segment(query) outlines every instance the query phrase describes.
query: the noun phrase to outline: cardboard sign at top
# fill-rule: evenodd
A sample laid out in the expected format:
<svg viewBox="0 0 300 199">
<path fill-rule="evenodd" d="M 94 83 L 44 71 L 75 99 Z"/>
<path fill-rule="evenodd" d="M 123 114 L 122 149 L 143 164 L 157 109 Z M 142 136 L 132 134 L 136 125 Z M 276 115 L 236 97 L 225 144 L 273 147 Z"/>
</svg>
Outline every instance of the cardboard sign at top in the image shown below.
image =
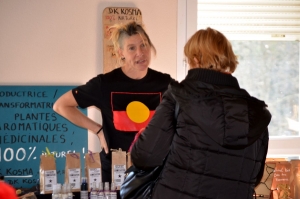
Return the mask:
<svg viewBox="0 0 300 199">
<path fill-rule="evenodd" d="M 142 15 L 141 11 L 137 8 L 131 7 L 108 7 L 104 9 L 102 17 L 103 27 L 103 53 L 104 51 L 103 60 L 103 73 L 107 73 L 116 68 L 120 66 L 119 65 L 117 61 L 116 56 L 113 50 L 113 45 L 111 41 L 109 40 L 111 31 L 108 29 L 115 24 L 120 23 L 126 23 L 130 21 L 135 21 L 141 24 L 142 24 Z"/>
</svg>

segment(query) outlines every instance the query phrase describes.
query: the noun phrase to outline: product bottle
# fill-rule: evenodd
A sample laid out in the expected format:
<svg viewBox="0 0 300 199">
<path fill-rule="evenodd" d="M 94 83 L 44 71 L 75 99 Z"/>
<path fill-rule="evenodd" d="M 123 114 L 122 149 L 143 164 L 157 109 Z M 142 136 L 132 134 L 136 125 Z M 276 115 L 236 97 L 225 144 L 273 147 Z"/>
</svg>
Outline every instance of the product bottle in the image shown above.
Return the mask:
<svg viewBox="0 0 300 199">
<path fill-rule="evenodd" d="M 66 184 L 63 184 L 62 187 L 61 193 L 62 199 L 67 199 L 66 186 Z"/>
<path fill-rule="evenodd" d="M 62 187 L 62 191 L 61 194 L 62 192 L 61 196 L 62 194 L 62 199 L 72 199 L 73 197 L 73 195 L 71 191 L 71 185 L 68 183 L 64 183 Z"/>
<path fill-rule="evenodd" d="M 97 199 L 105 199 L 104 196 L 103 188 L 103 184 L 104 183 L 100 182 L 98 188 L 98 190 Z"/>
<path fill-rule="evenodd" d="M 59 184 L 54 184 L 53 186 L 52 199 L 62 199 L 61 194 L 61 184 L 57 183 Z"/>
<path fill-rule="evenodd" d="M 69 184 L 66 184 L 66 188 L 67 198 L 65 199 L 73 199 L 73 195 L 71 187 L 71 184 L 67 183 Z"/>
<path fill-rule="evenodd" d="M 104 185 L 104 199 L 110 199 L 110 195 L 109 182 L 105 182 Z"/>
<path fill-rule="evenodd" d="M 110 199 L 117 199 L 117 189 L 114 182 L 112 182 L 111 185 L 110 195 Z"/>
<path fill-rule="evenodd" d="M 97 194 L 98 190 L 97 192 L 96 182 L 93 182 L 90 194 L 90 199 L 97 199 Z"/>
<path fill-rule="evenodd" d="M 80 199 L 88 199 L 88 188 L 87 179 L 86 177 L 82 177 L 81 182 L 81 188 L 80 195 Z"/>
</svg>

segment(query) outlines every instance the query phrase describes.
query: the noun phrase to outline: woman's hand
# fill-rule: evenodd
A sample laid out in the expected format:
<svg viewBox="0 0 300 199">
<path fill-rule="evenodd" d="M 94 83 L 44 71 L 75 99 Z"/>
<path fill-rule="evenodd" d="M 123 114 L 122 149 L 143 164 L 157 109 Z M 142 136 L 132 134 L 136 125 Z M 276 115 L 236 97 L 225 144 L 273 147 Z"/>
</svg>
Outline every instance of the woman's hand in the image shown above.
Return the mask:
<svg viewBox="0 0 300 199">
<path fill-rule="evenodd" d="M 97 134 L 98 137 L 100 141 L 101 149 L 103 150 L 104 148 L 105 153 L 108 154 L 109 152 L 108 148 L 107 143 L 104 136 L 103 130 L 101 130 L 100 133 Z"/>
</svg>

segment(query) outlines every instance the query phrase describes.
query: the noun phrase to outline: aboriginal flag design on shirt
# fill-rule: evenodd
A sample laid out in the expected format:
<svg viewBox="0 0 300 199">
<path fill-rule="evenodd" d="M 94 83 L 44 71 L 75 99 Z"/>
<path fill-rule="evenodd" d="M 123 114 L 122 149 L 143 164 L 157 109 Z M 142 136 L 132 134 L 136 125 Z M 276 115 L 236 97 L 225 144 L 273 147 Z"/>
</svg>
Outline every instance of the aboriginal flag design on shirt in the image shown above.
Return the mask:
<svg viewBox="0 0 300 199">
<path fill-rule="evenodd" d="M 111 92 L 111 103 L 113 114 L 113 119 L 114 125 L 117 130 L 124 131 L 138 131 L 142 128 L 146 127 L 149 122 L 154 114 L 155 113 L 155 109 L 159 104 L 161 100 L 161 92 L 155 93 L 143 93 L 121 92 Z"/>
</svg>

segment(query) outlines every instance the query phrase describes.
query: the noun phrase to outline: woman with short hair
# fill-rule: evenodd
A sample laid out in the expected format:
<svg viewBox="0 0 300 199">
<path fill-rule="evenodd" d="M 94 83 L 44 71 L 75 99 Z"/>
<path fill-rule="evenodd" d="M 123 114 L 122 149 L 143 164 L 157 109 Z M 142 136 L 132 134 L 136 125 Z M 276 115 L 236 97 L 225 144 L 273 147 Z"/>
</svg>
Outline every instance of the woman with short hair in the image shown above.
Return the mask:
<svg viewBox="0 0 300 199">
<path fill-rule="evenodd" d="M 236 69 L 238 62 L 230 43 L 224 35 L 218 31 L 211 28 L 207 28 L 196 32 L 188 41 L 183 49 L 190 67 L 186 78 L 181 82 L 172 82 L 169 88 L 165 93 L 161 104 L 157 107 L 156 112 L 149 124 L 134 144 L 131 151 L 132 162 L 137 168 L 147 170 L 163 164 L 166 157 L 164 167 L 154 188 L 152 198 L 159 199 L 252 199 L 255 186 L 259 184 L 263 174 L 269 139 L 268 126 L 271 119 L 271 115 L 265 103 L 253 97 L 245 90 L 240 88 L 238 81 L 232 74 Z M 175 103 L 179 103 L 179 114 L 175 116 Z"/>
</svg>

